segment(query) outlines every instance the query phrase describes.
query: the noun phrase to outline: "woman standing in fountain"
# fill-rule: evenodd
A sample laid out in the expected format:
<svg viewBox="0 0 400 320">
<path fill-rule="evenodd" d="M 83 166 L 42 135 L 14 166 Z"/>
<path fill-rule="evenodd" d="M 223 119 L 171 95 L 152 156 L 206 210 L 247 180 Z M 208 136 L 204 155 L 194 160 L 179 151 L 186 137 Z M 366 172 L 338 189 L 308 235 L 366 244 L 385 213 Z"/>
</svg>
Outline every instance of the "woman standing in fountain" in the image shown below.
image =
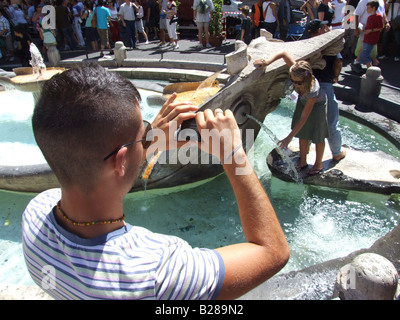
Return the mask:
<svg viewBox="0 0 400 320">
<path fill-rule="evenodd" d="M 282 58 L 289 67 L 290 78 L 296 91 L 299 95 L 294 113 L 292 118 L 291 131 L 287 137 L 278 143 L 279 147 L 286 148 L 294 136 L 299 138 L 300 158 L 296 168 L 299 171 L 308 168 L 307 159 L 307 155 L 309 148 L 309 141 L 312 141 L 316 146 L 316 157 L 314 165 L 307 173 L 309 175 L 315 175 L 321 173 L 323 169 L 322 159 L 325 147 L 325 139 L 329 136 L 328 131 L 326 111 L 326 96 L 324 91 L 320 89 L 320 85 L 313 75 L 311 65 L 305 61 L 300 61 L 296 62 L 287 52 L 283 51 L 274 55 L 267 59 L 259 59 L 254 62 L 255 66 L 264 68 L 278 59 Z"/>
</svg>

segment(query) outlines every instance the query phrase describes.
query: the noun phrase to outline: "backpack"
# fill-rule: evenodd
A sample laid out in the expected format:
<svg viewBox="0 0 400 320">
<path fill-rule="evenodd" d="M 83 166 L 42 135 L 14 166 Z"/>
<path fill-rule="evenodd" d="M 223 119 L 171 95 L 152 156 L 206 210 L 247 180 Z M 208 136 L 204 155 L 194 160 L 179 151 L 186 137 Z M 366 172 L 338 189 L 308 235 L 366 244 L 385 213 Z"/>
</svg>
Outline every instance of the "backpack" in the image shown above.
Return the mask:
<svg viewBox="0 0 400 320">
<path fill-rule="evenodd" d="M 197 12 L 201 14 L 204 14 L 209 12 L 210 8 L 209 4 L 208 6 L 207 0 L 200 0 L 200 2 L 197 8 Z"/>
</svg>

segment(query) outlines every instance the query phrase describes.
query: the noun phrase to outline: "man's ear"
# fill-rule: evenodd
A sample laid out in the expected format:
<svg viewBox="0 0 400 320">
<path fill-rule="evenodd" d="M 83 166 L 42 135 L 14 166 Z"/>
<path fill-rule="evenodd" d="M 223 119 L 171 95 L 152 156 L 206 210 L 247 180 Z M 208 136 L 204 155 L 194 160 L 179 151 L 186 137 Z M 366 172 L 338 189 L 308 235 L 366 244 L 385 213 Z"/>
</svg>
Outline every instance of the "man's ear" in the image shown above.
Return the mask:
<svg viewBox="0 0 400 320">
<path fill-rule="evenodd" d="M 128 148 L 126 147 L 122 147 L 117 153 L 115 159 L 115 163 L 114 168 L 116 173 L 121 177 L 125 175 L 125 168 L 127 152 Z"/>
</svg>

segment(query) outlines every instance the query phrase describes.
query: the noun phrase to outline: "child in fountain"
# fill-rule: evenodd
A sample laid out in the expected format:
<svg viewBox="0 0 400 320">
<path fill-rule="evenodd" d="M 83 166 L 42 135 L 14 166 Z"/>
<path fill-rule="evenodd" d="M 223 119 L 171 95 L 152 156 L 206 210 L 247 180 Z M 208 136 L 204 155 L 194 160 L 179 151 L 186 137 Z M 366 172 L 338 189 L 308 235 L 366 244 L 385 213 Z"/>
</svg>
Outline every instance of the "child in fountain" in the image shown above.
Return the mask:
<svg viewBox="0 0 400 320">
<path fill-rule="evenodd" d="M 286 148 L 294 136 L 299 138 L 300 158 L 296 168 L 299 171 L 308 168 L 307 159 L 307 155 L 309 148 L 309 141 L 312 141 L 316 147 L 316 157 L 314 165 L 306 174 L 311 175 L 320 174 L 323 169 L 322 159 L 325 147 L 325 139 L 329 136 L 328 131 L 326 111 L 326 96 L 324 91 L 320 89 L 320 85 L 313 75 L 311 65 L 305 61 L 295 61 L 287 52 L 283 51 L 273 55 L 267 59 L 259 59 L 254 62 L 255 67 L 266 67 L 278 59 L 282 58 L 289 67 L 290 78 L 296 91 L 299 95 L 294 113 L 292 118 L 291 131 L 288 136 L 278 143 L 279 147 Z"/>
<path fill-rule="evenodd" d="M 19 24 L 14 27 L 14 31 L 15 39 L 17 43 L 16 55 L 19 59 L 23 67 L 28 67 L 30 66 L 29 61 L 31 60 L 30 45 L 32 41 L 30 36 L 23 25 Z"/>
</svg>

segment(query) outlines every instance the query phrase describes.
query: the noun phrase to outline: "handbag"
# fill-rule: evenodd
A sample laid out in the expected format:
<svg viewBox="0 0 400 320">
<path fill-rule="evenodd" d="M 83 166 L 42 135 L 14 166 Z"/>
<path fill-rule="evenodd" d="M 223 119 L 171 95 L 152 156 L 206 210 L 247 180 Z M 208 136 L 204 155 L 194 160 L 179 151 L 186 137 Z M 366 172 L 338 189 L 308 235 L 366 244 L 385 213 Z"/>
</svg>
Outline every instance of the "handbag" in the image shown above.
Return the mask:
<svg viewBox="0 0 400 320">
<path fill-rule="evenodd" d="M 92 28 L 96 28 L 97 26 L 97 16 L 95 12 L 92 17 L 91 24 Z"/>
<path fill-rule="evenodd" d="M 397 14 L 394 18 L 394 0 L 393 0 L 392 5 L 392 16 L 390 22 L 391 28 L 394 30 L 400 30 L 400 5 L 397 11 Z"/>
<path fill-rule="evenodd" d="M 174 22 L 178 22 L 178 17 L 174 16 L 174 17 L 170 19 L 170 24 L 171 26 Z"/>
</svg>

